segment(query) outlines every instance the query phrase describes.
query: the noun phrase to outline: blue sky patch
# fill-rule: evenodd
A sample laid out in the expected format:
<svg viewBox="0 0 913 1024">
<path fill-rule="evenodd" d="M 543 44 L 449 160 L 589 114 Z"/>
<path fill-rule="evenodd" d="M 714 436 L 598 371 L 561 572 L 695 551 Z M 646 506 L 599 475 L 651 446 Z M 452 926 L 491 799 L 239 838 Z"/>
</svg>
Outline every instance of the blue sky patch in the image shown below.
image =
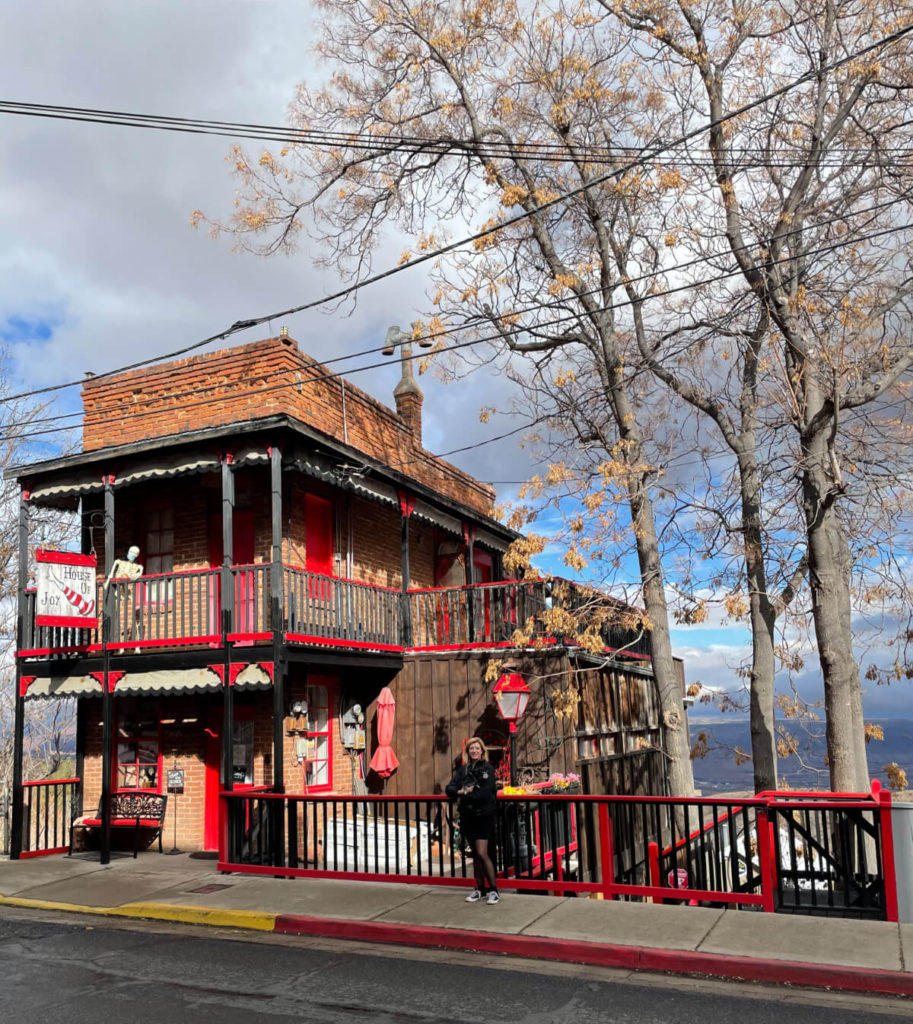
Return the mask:
<svg viewBox="0 0 913 1024">
<path fill-rule="evenodd" d="M 0 326 L 0 341 L 7 344 L 21 344 L 34 341 L 45 342 L 51 338 L 55 329 L 62 322 L 62 318 L 56 315 L 44 316 L 26 316 L 10 315 Z"/>
</svg>

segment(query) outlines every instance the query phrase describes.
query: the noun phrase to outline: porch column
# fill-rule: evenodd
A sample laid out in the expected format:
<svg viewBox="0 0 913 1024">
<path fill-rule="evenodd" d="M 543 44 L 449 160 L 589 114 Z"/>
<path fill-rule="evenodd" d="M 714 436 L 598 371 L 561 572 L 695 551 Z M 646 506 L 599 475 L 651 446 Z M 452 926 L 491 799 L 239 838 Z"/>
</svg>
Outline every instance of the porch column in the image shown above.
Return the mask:
<svg viewBox="0 0 913 1024">
<path fill-rule="evenodd" d="M 103 713 L 102 750 L 100 863 L 104 865 L 110 862 L 110 827 L 113 726 L 113 698 L 109 684 L 113 605 L 111 587 L 105 586 L 103 596 L 102 639 L 103 685 L 102 703 Z M 115 521 L 114 474 L 105 473 L 104 478 L 104 527 L 105 549 L 105 579 L 109 577 L 114 561 L 115 537 Z"/>
<path fill-rule="evenodd" d="M 231 568 L 233 564 L 233 516 L 235 500 L 235 484 L 233 468 L 233 453 L 225 452 L 221 462 L 222 515 L 222 534 L 223 556 L 220 572 L 220 630 L 224 663 L 223 682 L 223 720 L 221 734 L 221 784 L 223 789 L 229 790 L 233 789 L 233 700 L 234 690 L 230 683 L 231 648 L 227 635 L 232 631 L 233 579 Z"/>
<path fill-rule="evenodd" d="M 275 792 L 284 792 L 284 736 L 286 660 L 285 655 L 285 621 L 282 551 L 282 459 L 279 447 L 274 445 L 269 448 L 270 465 L 271 519 L 270 618 L 272 627 L 273 679 L 273 776 Z"/>
<path fill-rule="evenodd" d="M 22 672 L 18 650 L 22 648 L 26 629 L 26 615 L 27 611 L 25 591 L 28 580 L 29 492 L 25 487 L 20 492 L 18 547 L 18 566 L 16 679 L 14 728 L 10 854 L 11 859 L 20 859 L 23 845 L 23 789 L 22 769 L 24 726 L 24 697 L 21 691 L 20 680 Z"/>
<path fill-rule="evenodd" d="M 474 581 L 474 551 L 475 529 L 469 524 L 463 521 L 462 528 L 465 550 L 465 562 L 464 567 L 466 586 L 472 588 Z M 467 594 L 467 616 L 468 634 L 471 642 L 475 641 L 475 596 L 474 591 L 470 589 Z"/>
<path fill-rule="evenodd" d="M 413 642 L 413 628 L 411 602 L 409 597 L 410 565 L 409 522 L 414 508 L 414 496 L 399 490 L 398 494 L 402 516 L 401 539 L 402 563 L 401 625 L 401 642 L 404 647 L 410 647 Z"/>
</svg>

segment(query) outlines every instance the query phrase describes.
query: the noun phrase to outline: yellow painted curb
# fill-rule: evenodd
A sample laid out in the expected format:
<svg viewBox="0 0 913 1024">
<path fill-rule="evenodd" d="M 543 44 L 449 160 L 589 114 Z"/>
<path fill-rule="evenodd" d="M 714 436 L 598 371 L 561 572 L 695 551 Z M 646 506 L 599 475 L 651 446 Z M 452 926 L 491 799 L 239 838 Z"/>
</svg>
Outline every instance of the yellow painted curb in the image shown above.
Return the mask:
<svg viewBox="0 0 913 1024">
<path fill-rule="evenodd" d="M 152 919 L 184 923 L 267 931 L 274 931 L 277 914 L 242 910 L 233 910 L 152 903 L 135 903 L 112 907 L 89 906 L 20 897 L 0 896 L 0 906 L 4 905 L 25 908 L 97 915 Z"/>
<path fill-rule="evenodd" d="M 154 903 L 132 903 L 113 909 L 112 913 L 124 916 L 198 924 L 268 931 L 274 931 L 277 914 L 257 911 L 223 909 Z"/>
</svg>

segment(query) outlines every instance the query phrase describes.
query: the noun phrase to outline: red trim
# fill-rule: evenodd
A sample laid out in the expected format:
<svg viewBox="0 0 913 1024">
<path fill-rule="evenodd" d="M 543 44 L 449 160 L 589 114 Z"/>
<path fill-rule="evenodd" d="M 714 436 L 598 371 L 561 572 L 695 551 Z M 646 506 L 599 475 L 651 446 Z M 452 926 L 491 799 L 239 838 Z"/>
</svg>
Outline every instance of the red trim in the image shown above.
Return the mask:
<svg viewBox="0 0 913 1024">
<path fill-rule="evenodd" d="M 772 836 L 773 826 L 769 821 L 766 810 L 759 810 L 757 817 L 759 866 L 761 871 L 762 883 L 763 907 L 765 912 L 771 913 L 775 911 L 774 895 L 776 882 L 776 866 L 774 860 Z"/>
<path fill-rule="evenodd" d="M 397 491 L 401 512 L 404 518 L 408 519 L 414 511 L 415 501 L 415 497 L 404 490 Z"/>
<path fill-rule="evenodd" d="M 274 681 L 274 663 L 271 661 L 267 661 L 263 662 L 258 662 L 259 667 L 268 675 L 271 681 Z"/>
<path fill-rule="evenodd" d="M 405 649 L 401 645 L 382 644 L 364 641 L 359 641 L 331 638 L 294 633 L 285 633 L 285 640 L 290 643 L 302 643 L 326 646 L 347 647 L 363 649 L 401 652 Z"/>
<path fill-rule="evenodd" d="M 551 939 L 547 942 L 536 936 L 388 923 L 379 921 L 345 920 L 278 914 L 274 924 L 274 932 L 394 943 L 427 948 L 469 949 L 484 952 L 606 967 L 706 975 L 715 977 L 838 989 L 896 995 L 913 995 L 913 973 L 805 963 L 737 956 L 560 939 Z M 244 869 L 219 862 L 218 871 L 235 871 Z"/>
<path fill-rule="evenodd" d="M 223 456 L 223 460 L 229 465 L 233 464 L 234 458 L 234 451 L 226 451 Z"/>
<path fill-rule="evenodd" d="M 81 781 L 79 778 L 71 778 L 67 779 L 47 779 L 38 781 L 26 782 L 21 783 L 23 787 L 33 787 L 68 784 L 71 783 L 77 783 Z"/>
<path fill-rule="evenodd" d="M 883 790 L 877 779 L 872 782 L 872 795 L 880 805 L 880 817 L 882 856 L 885 891 L 886 917 L 889 922 L 899 922 L 899 915 L 896 870 L 894 855 L 892 809 L 892 793 L 888 790 Z"/>
<path fill-rule="evenodd" d="M 21 676 L 19 682 L 19 697 L 25 697 L 28 688 L 37 678 L 37 676 Z"/>
<path fill-rule="evenodd" d="M 108 650 L 121 650 L 128 648 L 158 647 L 194 644 L 209 644 L 221 642 L 221 636 L 216 634 L 177 638 L 149 640 L 124 640 L 107 644 Z"/>
<path fill-rule="evenodd" d="M 243 632 L 241 633 L 231 633 L 227 634 L 227 641 L 231 643 L 248 643 L 254 641 L 268 640 L 272 639 L 272 632 Z"/>
<path fill-rule="evenodd" d="M 71 552 L 50 550 L 46 549 L 38 549 L 35 553 L 35 561 L 61 564 L 91 566 L 97 567 L 97 559 L 95 555 L 87 555 Z"/>
<path fill-rule="evenodd" d="M 21 492 L 21 499 L 26 503 L 28 503 L 30 499 L 31 493 L 29 489 L 23 488 Z"/>
<path fill-rule="evenodd" d="M 224 668 L 225 668 L 224 664 L 208 664 L 206 667 L 217 675 L 222 685 L 224 686 Z"/>
<path fill-rule="evenodd" d="M 122 671 L 108 671 L 108 692 L 113 693 L 118 682 L 123 678 L 126 673 Z M 96 680 L 104 692 L 104 681 L 105 673 L 102 671 L 93 671 L 88 673 L 91 676 Z"/>
<path fill-rule="evenodd" d="M 602 861 L 603 885 L 603 893 L 606 898 L 610 898 L 615 887 L 614 868 L 614 856 L 612 826 L 607 804 L 601 804 L 597 814 L 599 831 L 600 853 Z"/>
<path fill-rule="evenodd" d="M 35 625 L 39 627 L 71 627 L 91 629 L 97 629 L 99 622 L 98 617 L 89 618 L 76 616 L 66 616 L 36 615 L 35 620 Z"/>
<path fill-rule="evenodd" d="M 53 848 L 36 851 L 24 851 L 20 853 L 20 859 L 29 859 L 69 852 L 69 846 L 63 846 L 61 847 Z"/>
<path fill-rule="evenodd" d="M 17 653 L 19 657 L 35 657 L 53 654 L 101 652 L 101 644 L 90 644 L 84 645 L 30 649 L 20 649 Z"/>
<path fill-rule="evenodd" d="M 238 677 L 244 669 L 248 667 L 248 665 L 244 663 L 234 663 L 229 666 L 229 686 L 234 686 Z"/>
</svg>

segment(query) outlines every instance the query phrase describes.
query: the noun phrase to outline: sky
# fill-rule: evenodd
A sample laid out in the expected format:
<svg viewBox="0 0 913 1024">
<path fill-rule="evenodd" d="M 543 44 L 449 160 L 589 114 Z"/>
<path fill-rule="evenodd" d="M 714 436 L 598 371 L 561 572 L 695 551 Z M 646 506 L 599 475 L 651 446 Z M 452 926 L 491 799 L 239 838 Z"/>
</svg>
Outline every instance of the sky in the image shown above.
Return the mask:
<svg viewBox="0 0 913 1024">
<path fill-rule="evenodd" d="M 8 385 L 15 391 L 61 383 L 174 351 L 244 320 L 319 298 L 340 286 L 338 276 L 314 267 L 307 253 L 267 258 L 232 253 L 230 241 L 189 227 L 190 213 L 200 207 L 212 216 L 229 215 L 236 186 L 225 160 L 232 140 L 0 114 L 0 346 L 5 350 Z M 20 2 L 7 5 L 0 42 L 0 100 L 281 125 L 297 83 L 315 72 L 313 12 L 303 0 L 160 0 L 156 2 Z M 390 324 L 408 325 L 420 312 L 428 283 L 418 268 L 361 291 L 355 308 L 336 313 L 310 312 L 272 322 L 267 328 L 234 336 L 233 343 L 251 342 L 287 326 L 303 351 L 323 361 L 380 344 Z M 479 374 L 451 385 L 423 376 L 425 447 L 440 454 L 513 429 L 518 422 L 505 414 L 480 424 L 478 410 L 485 405 L 507 408 L 504 378 Z M 742 626 L 718 620 L 673 631 L 673 645 L 685 660 L 688 680 L 728 688 L 750 638 Z M 515 495 L 513 482 L 527 475 L 527 456 L 513 438 L 449 457 L 484 482 L 494 482 L 501 499 Z M 393 360 L 389 368 L 351 375 L 350 380 L 390 406 L 399 371 Z M 866 712 L 903 709 L 909 683 L 866 694 Z M 375 260 L 376 269 L 394 265 L 404 245 L 392 234 Z M 78 387 L 57 394 L 54 412 L 73 412 L 79 409 Z M 37 457 L 53 456 L 57 437 L 49 436 Z"/>
</svg>

